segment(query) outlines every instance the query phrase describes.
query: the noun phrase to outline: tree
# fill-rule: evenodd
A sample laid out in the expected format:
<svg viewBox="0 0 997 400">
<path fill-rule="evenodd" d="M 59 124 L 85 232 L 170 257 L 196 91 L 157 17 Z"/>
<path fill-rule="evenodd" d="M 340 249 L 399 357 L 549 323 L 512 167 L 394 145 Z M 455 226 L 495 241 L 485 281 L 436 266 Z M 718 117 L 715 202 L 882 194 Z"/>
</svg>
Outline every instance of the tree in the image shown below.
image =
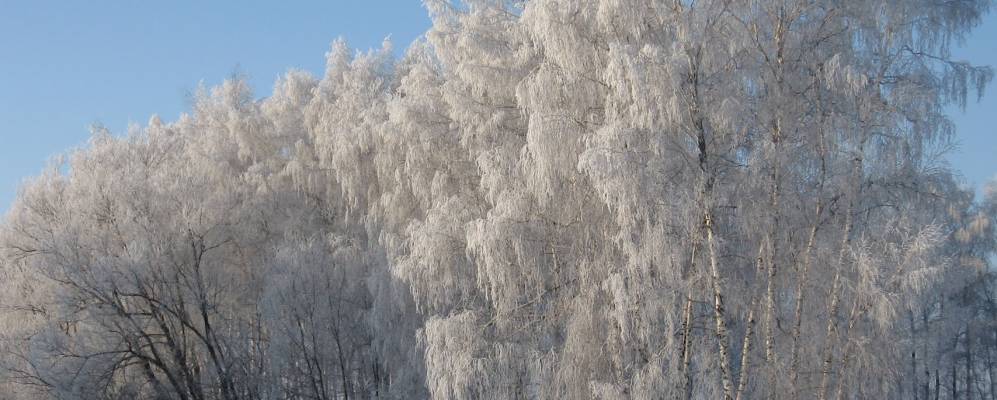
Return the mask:
<svg viewBox="0 0 997 400">
<path fill-rule="evenodd" d="M 398 60 L 387 42 L 379 49 L 356 53 L 341 39 L 333 43 L 322 78 L 293 70 L 278 80 L 270 97 L 257 100 L 239 76 L 198 93 L 192 112 L 169 124 L 157 118 L 119 138 L 99 129 L 89 144 L 24 187 L 0 230 L 4 317 L 20 323 L 2 332 L 6 386 L 25 397 L 190 399 L 547 398 L 915 398 L 979 398 L 996 396 L 993 262 L 997 199 L 992 188 L 977 202 L 940 160 L 954 131 L 943 109 L 981 91 L 992 77 L 990 69 L 950 60 L 948 47 L 969 33 L 989 7 L 989 1 L 932 2 L 537 0 L 427 1 L 434 26 Z"/>
</svg>

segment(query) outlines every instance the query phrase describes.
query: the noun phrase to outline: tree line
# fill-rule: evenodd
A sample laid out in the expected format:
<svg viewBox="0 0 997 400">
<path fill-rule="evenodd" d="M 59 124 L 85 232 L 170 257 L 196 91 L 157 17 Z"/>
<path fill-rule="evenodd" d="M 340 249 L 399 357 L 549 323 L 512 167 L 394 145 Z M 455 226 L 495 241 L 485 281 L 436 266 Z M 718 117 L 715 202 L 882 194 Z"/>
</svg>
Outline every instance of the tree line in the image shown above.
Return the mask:
<svg viewBox="0 0 997 400">
<path fill-rule="evenodd" d="M 174 122 L 151 121 L 120 136 L 97 126 L 87 145 L 69 152 L 22 186 L 0 230 L 0 399 L 595 399 L 997 399 L 997 297 L 993 264 L 997 243 L 997 183 L 975 194 L 943 162 L 956 132 L 945 110 L 978 97 L 992 77 L 991 69 L 952 59 L 949 47 L 964 39 L 989 9 L 991 1 L 685 0 L 429 0 L 433 27 L 398 58 L 387 41 L 382 48 L 357 53 L 340 39 L 331 45 L 323 77 L 292 70 L 275 82 L 271 96 L 258 99 L 239 76 L 196 93 L 191 110 Z"/>
</svg>

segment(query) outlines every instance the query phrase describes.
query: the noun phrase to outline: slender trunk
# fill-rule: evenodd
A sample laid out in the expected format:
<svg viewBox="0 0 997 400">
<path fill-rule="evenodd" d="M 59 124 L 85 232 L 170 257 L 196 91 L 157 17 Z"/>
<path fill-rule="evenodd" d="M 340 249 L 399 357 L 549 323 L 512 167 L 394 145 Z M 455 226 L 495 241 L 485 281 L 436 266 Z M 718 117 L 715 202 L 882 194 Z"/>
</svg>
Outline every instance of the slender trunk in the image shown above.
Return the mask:
<svg viewBox="0 0 997 400">
<path fill-rule="evenodd" d="M 724 396 L 724 400 L 731 400 L 733 396 L 733 385 L 731 376 L 729 342 L 721 280 L 713 228 L 713 219 L 711 213 L 707 212 L 704 219 L 704 227 L 706 232 L 710 263 L 710 278 L 714 300 L 714 314 L 719 350 L 719 358 Z"/>
<path fill-rule="evenodd" d="M 349 400 L 349 381 L 348 370 L 343 353 L 343 347 L 340 338 L 339 329 L 337 328 L 333 330 L 334 338 L 337 349 L 338 360 L 340 365 L 340 372 L 342 376 L 341 385 L 344 396 L 344 400 Z"/>
<path fill-rule="evenodd" d="M 188 400 L 189 398 L 185 391 L 183 386 L 174 372 L 169 368 L 164 356 L 161 354 L 155 341 L 150 334 L 143 329 L 142 324 L 137 322 L 115 290 L 112 296 L 102 299 L 107 304 L 134 329 L 135 335 L 127 335 L 125 340 L 128 345 L 131 352 L 151 362 L 161 370 L 177 393 L 181 400 Z M 142 351 L 143 348 L 149 348 L 150 355 L 145 355 Z M 126 328 L 120 326 L 116 326 L 120 332 L 126 332 Z M 140 337 L 145 344 L 138 343 Z"/>
<path fill-rule="evenodd" d="M 795 316 L 792 334 L 793 345 L 792 347 L 791 366 L 792 370 L 790 386 L 792 387 L 794 398 L 800 398 L 798 384 L 800 365 L 800 339 L 802 324 L 804 296 L 805 287 L 808 282 L 808 274 L 811 262 L 813 249 L 815 245 L 816 234 L 818 230 L 820 217 L 822 212 L 822 202 L 818 200 L 813 224 L 811 228 L 803 255 L 803 260 L 797 284 L 796 293 L 797 296 L 794 315 Z"/>
<path fill-rule="evenodd" d="M 860 303 L 859 299 L 856 299 L 851 310 L 847 330 L 847 335 L 853 332 L 859 318 L 865 311 L 868 305 Z M 843 372 L 847 370 L 851 357 L 851 352 L 855 345 L 852 342 L 846 335 L 844 352 L 839 370 Z M 835 399 L 840 400 L 844 397 L 845 381 L 843 376 L 838 379 L 838 390 Z"/>
<path fill-rule="evenodd" d="M 838 328 L 838 320 L 837 315 L 840 309 L 841 291 L 841 280 L 844 269 L 846 257 L 851 242 L 852 220 L 852 215 L 856 198 L 857 182 L 861 174 L 862 166 L 862 158 L 858 157 L 853 162 L 849 185 L 846 189 L 847 203 L 841 243 L 830 293 L 830 302 L 826 327 L 826 340 L 822 358 L 821 379 L 818 392 L 819 400 L 825 400 L 833 365 L 833 348 Z"/>
<path fill-rule="evenodd" d="M 972 359 L 972 350 L 971 333 L 969 324 L 967 322 L 966 329 L 966 360 L 965 364 L 966 370 L 965 382 L 966 394 L 966 400 L 973 400 L 973 388 L 974 386 L 972 376 L 973 376 L 972 367 L 973 360 Z"/>
<path fill-rule="evenodd" d="M 918 383 L 916 370 L 917 368 L 916 356 L 916 352 L 912 352 L 911 355 L 912 379 L 911 385 L 911 389 L 915 400 L 919 399 Z"/>
<path fill-rule="evenodd" d="M 918 386 L 917 373 L 916 341 L 915 332 L 915 322 L 914 315 L 912 310 L 908 310 L 911 336 L 911 344 L 913 348 L 911 352 L 911 388 L 914 400 L 918 400 L 919 390 Z"/>
<path fill-rule="evenodd" d="M 379 400 L 380 396 L 381 382 L 379 367 L 379 362 L 376 356 L 375 357 L 372 364 L 372 371 L 374 384 L 374 398 Z"/>
<path fill-rule="evenodd" d="M 821 370 L 821 379 L 817 397 L 821 400 L 826 399 L 827 390 L 833 363 L 833 347 L 838 327 L 838 320 L 837 316 L 840 306 L 840 284 L 844 261 L 848 246 L 850 242 L 851 222 L 851 212 L 852 207 L 850 203 L 846 210 L 846 217 L 842 243 L 830 294 L 831 301 L 828 312 L 828 319 L 826 329 L 826 333 L 825 346 L 823 350 L 823 364 Z"/>
<path fill-rule="evenodd" d="M 682 394 L 682 400 L 687 400 L 691 398 L 692 377 L 690 369 L 691 353 L 691 338 L 692 318 L 693 304 L 691 295 L 687 295 L 687 297 L 684 309 L 683 328 L 681 353 L 682 367 L 682 371 L 684 379 Z"/>
<path fill-rule="evenodd" d="M 751 296 L 748 319 L 742 344 L 742 356 L 737 389 L 735 398 L 738 400 L 742 399 L 749 380 L 750 358 L 750 353 L 754 338 L 754 330 L 756 322 L 755 314 L 759 296 L 756 289 Z M 766 249 L 768 245 L 768 241 L 762 241 L 759 245 L 756 261 L 757 270 L 760 272 L 766 270 L 769 266 L 768 261 L 765 256 Z M 769 396 L 771 397 L 773 393 L 770 388 Z M 769 287 L 767 283 L 766 292 L 766 297 Z M 770 378 L 772 374 L 769 374 Z"/>
<path fill-rule="evenodd" d="M 208 310 L 213 307 L 209 305 L 207 291 L 202 271 L 202 260 L 207 250 L 202 237 L 197 237 L 191 232 L 191 246 L 193 258 L 192 266 L 194 282 L 193 288 L 198 301 L 198 306 L 203 332 L 200 338 L 205 346 L 219 379 L 222 398 L 226 400 L 236 400 L 237 396 L 233 380 L 228 367 L 225 355 L 211 323 L 211 318 Z"/>
<path fill-rule="evenodd" d="M 720 366 L 724 400 L 732 400 L 734 388 L 731 376 L 729 342 L 723 296 L 721 277 L 719 270 L 716 241 L 714 235 L 714 220 L 712 212 L 712 201 L 713 189 L 716 182 L 716 172 L 710 162 L 709 142 L 706 121 L 701 112 L 702 107 L 700 94 L 699 69 L 702 58 L 702 48 L 697 48 L 689 51 L 691 69 L 687 77 L 689 86 L 691 90 L 693 123 L 697 139 L 698 157 L 698 166 L 703 177 L 703 181 L 700 194 L 703 216 L 702 228 L 705 233 L 709 259 L 709 275 L 714 301 L 714 314 L 718 344 L 718 355 Z"/>
<path fill-rule="evenodd" d="M 931 376 L 930 372 L 929 372 L 926 367 L 925 374 L 925 379 L 923 387 L 923 397 L 925 400 L 929 400 L 930 398 L 930 386 Z"/>
<path fill-rule="evenodd" d="M 155 322 L 160 331 L 159 335 L 165 342 L 165 344 L 178 370 L 178 379 L 182 379 L 193 400 L 199 400 L 204 398 L 203 392 L 200 387 L 200 383 L 196 381 L 196 379 L 189 368 L 190 363 L 186 356 L 187 348 L 181 346 L 186 344 L 179 343 L 175 333 L 175 329 L 171 329 L 168 320 L 168 316 L 163 314 L 160 310 L 160 305 L 154 301 L 152 295 L 148 293 L 147 288 L 140 284 L 136 286 L 149 308 L 149 314 Z M 140 281 L 136 275 L 136 283 Z"/>
<path fill-rule="evenodd" d="M 202 322 L 204 329 L 204 336 L 202 339 L 214 366 L 219 380 L 222 398 L 226 400 L 236 400 L 237 398 L 235 389 L 221 347 L 216 345 L 217 341 L 211 325 L 208 310 L 207 300 L 202 298 L 200 301 L 200 311 Z"/>
<path fill-rule="evenodd" d="M 774 243 L 773 235 L 769 235 L 769 252 L 767 262 L 767 269 L 766 296 L 765 303 L 766 307 L 765 318 L 765 360 L 768 367 L 768 395 L 770 399 L 774 398 L 776 392 L 775 388 L 778 381 L 776 361 L 776 354 L 774 349 L 776 316 L 775 293 L 776 265 L 774 259 L 776 256 L 776 247 Z"/>
<path fill-rule="evenodd" d="M 155 374 L 151 366 L 149 361 L 145 360 L 141 364 L 148 380 L 152 385 L 155 391 L 155 400 L 166 400 L 170 398 L 166 389 L 162 383 Z"/>
<path fill-rule="evenodd" d="M 781 153 L 781 120 L 775 119 L 771 140 L 775 149 L 773 170 L 771 175 L 770 208 L 772 214 L 770 228 L 764 241 L 768 245 L 766 293 L 766 304 L 765 323 L 766 327 L 765 338 L 765 360 L 770 369 L 770 391 L 776 380 L 775 370 L 774 329 L 776 315 L 775 302 L 775 280 L 777 272 L 776 260 L 778 256 L 777 236 L 780 225 L 780 216 L 779 212 L 781 191 L 780 187 L 781 163 L 779 157 Z"/>
<path fill-rule="evenodd" d="M 953 360 L 952 367 L 952 400 L 958 400 L 957 375 L 957 364 L 956 360 Z"/>
<path fill-rule="evenodd" d="M 681 353 L 681 370 L 683 374 L 683 386 L 680 399 L 687 400 L 691 398 L 692 381 L 692 377 L 690 369 L 691 355 L 692 326 L 693 322 L 693 301 L 692 288 L 689 288 L 686 297 L 683 319 Z M 700 251 L 700 243 L 697 239 L 692 246 L 690 258 L 688 264 L 688 274 L 694 273 L 697 258 Z"/>
<path fill-rule="evenodd" d="M 822 400 L 826 399 L 827 389 L 829 384 L 829 380 L 833 364 L 833 344 L 837 329 L 837 316 L 840 306 L 839 307 L 840 298 L 838 294 L 839 290 L 841 270 L 840 265 L 833 279 L 831 294 L 831 303 L 829 307 L 828 320 L 826 331 L 826 340 L 823 352 L 823 359 L 821 371 L 821 379 L 818 391 L 818 398 Z"/>
<path fill-rule="evenodd" d="M 772 176 L 771 209 L 773 214 L 770 230 L 765 239 L 765 243 L 769 247 L 765 265 L 767 274 L 765 300 L 765 360 L 768 370 L 768 398 L 773 399 L 776 392 L 775 388 L 778 381 L 776 362 L 775 341 L 776 306 L 775 295 L 775 284 L 777 273 L 776 259 L 778 255 L 777 241 L 776 236 L 780 225 L 779 208 L 780 187 L 779 182 L 779 164 L 777 160 Z M 777 147 L 779 141 L 774 139 Z M 777 158 L 779 153 L 777 149 Z"/>
<path fill-rule="evenodd" d="M 181 349 L 180 353 L 175 353 L 174 356 L 184 368 L 181 374 L 185 380 L 193 399 L 204 399 L 205 397 L 202 385 L 201 364 L 196 351 L 190 351 L 188 356 L 188 349 L 196 347 L 190 342 L 189 327 L 193 326 L 192 318 L 189 312 L 189 307 L 184 299 L 184 295 L 180 293 L 183 287 L 181 283 L 181 274 L 174 272 L 171 277 L 174 293 L 173 295 L 177 302 L 174 310 L 174 314 L 179 323 L 177 328 L 179 331 L 178 344 L 177 348 Z M 165 324 L 162 330 L 166 331 Z M 170 286 L 170 281 L 165 284 Z M 165 318 L 161 319 L 165 323 Z"/>
<path fill-rule="evenodd" d="M 324 363 L 320 356 L 321 352 L 318 350 L 321 346 L 318 335 L 318 330 L 313 328 L 317 325 L 314 320 L 314 310 L 309 317 L 309 324 L 313 329 L 310 330 L 310 338 L 312 350 L 312 365 L 314 365 L 314 375 L 313 380 L 318 381 L 314 384 L 319 390 L 316 394 L 319 396 L 319 400 L 328 400 L 330 397 L 328 393 L 328 386 L 325 380 L 325 372 L 322 367 Z M 314 296 L 318 294 L 313 294 Z"/>
<path fill-rule="evenodd" d="M 936 367 L 935 374 L 935 381 L 934 400 L 940 400 L 940 373 L 938 369 Z"/>
<path fill-rule="evenodd" d="M 742 400 L 748 381 L 749 374 L 751 342 L 755 320 L 755 315 L 754 304 L 752 304 L 749 312 L 745 335 L 743 343 L 739 381 L 736 393 L 736 400 Z"/>
<path fill-rule="evenodd" d="M 316 363 L 313 363 L 313 357 L 309 354 L 308 345 L 304 323 L 296 311 L 294 317 L 298 333 L 299 342 L 298 342 L 301 349 L 301 358 L 304 362 L 306 370 L 308 383 L 311 387 L 312 392 L 317 399 L 321 400 L 325 400 L 322 394 L 322 390 L 316 378 L 315 367 Z"/>
<path fill-rule="evenodd" d="M 994 372 L 992 356 L 991 354 L 993 346 L 989 346 L 986 353 L 987 355 L 987 364 L 989 381 L 990 389 L 990 400 L 997 400 L 997 376 L 995 376 Z M 997 344 L 997 330 L 994 330 L 994 336 L 995 344 Z"/>
</svg>

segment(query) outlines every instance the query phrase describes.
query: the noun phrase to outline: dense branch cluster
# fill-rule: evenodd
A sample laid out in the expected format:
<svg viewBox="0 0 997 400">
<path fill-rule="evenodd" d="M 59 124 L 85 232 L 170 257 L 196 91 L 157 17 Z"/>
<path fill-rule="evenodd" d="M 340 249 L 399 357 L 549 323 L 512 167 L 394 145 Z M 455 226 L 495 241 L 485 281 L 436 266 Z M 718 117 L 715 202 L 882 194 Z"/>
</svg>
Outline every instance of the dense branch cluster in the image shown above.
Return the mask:
<svg viewBox="0 0 997 400">
<path fill-rule="evenodd" d="M 238 77 L 197 94 L 192 110 L 170 124 L 157 119 L 120 137 L 96 128 L 91 141 L 24 185 L 0 228 L 0 399 L 590 399 L 994 399 L 997 395 L 997 303 L 992 262 L 997 243 L 997 185 L 978 196 L 961 186 L 940 159 L 954 132 L 944 110 L 983 90 L 992 71 L 950 59 L 948 50 L 988 12 L 989 1 L 685 0 L 429 0 L 434 27 L 396 59 L 390 46 L 357 54 L 341 41 L 333 43 L 322 78 L 292 70 L 275 83 L 272 96 L 257 100 Z"/>
</svg>

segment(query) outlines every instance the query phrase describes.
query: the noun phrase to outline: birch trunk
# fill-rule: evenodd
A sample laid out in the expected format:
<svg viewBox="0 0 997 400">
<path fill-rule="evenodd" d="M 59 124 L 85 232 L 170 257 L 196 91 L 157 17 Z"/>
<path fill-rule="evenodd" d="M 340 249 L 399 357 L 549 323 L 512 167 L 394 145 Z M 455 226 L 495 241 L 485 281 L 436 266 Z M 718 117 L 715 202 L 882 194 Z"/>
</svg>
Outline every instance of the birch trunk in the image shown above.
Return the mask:
<svg viewBox="0 0 997 400">
<path fill-rule="evenodd" d="M 993 345 L 987 347 L 987 364 L 989 381 L 990 389 L 990 396 L 991 400 L 997 399 L 997 377 L 994 373 L 993 362 L 991 353 L 993 348 Z M 997 330 L 995 330 L 994 333 L 995 344 L 997 344 Z"/>
<path fill-rule="evenodd" d="M 919 385 L 917 375 L 916 341 L 915 330 L 915 320 L 913 310 L 908 310 L 911 335 L 911 344 L 912 348 L 911 353 L 911 388 L 914 400 L 918 400 L 919 396 Z"/>
<path fill-rule="evenodd" d="M 713 191 L 715 185 L 716 173 L 710 163 L 709 150 L 706 122 L 701 112 L 700 82 L 699 70 L 702 53 L 701 47 L 690 52 L 691 68 L 688 77 L 688 83 L 691 90 L 692 104 L 691 112 L 697 141 L 698 157 L 698 166 L 704 177 L 700 194 L 703 216 L 702 228 L 705 234 L 709 260 L 709 275 L 714 303 L 714 314 L 716 334 L 718 341 L 718 356 L 721 372 L 721 379 L 724 400 L 733 400 L 734 389 L 731 375 L 729 342 L 723 297 L 723 293 L 714 232 L 714 220 L 711 208 Z"/>
<path fill-rule="evenodd" d="M 692 314 L 693 304 L 691 294 L 687 294 L 687 298 L 684 309 L 683 326 L 683 336 L 681 352 L 682 368 L 683 377 L 682 400 L 687 400 L 691 398 L 691 390 L 692 378 L 690 370 L 691 350 L 690 352 L 691 336 Z"/>
<path fill-rule="evenodd" d="M 804 252 L 802 265 L 798 279 L 796 291 L 797 295 L 794 314 L 795 318 L 792 333 L 792 340 L 793 340 L 791 364 L 792 372 L 790 385 L 792 388 L 794 398 L 799 398 L 798 380 L 799 376 L 800 350 L 800 339 L 802 323 L 802 310 L 805 296 L 804 292 L 807 281 L 816 235 L 818 230 L 820 217 L 822 213 L 822 202 L 818 200 L 813 224 L 810 231 Z"/>
<path fill-rule="evenodd" d="M 940 396 L 940 374 L 938 369 L 936 369 L 935 374 L 935 385 L 934 396 L 934 400 L 939 400 Z"/>
<path fill-rule="evenodd" d="M 841 278 L 844 267 L 847 252 L 851 241 L 852 215 L 855 199 L 855 183 L 861 173 L 862 163 L 861 158 L 857 158 L 854 164 L 851 179 L 851 187 L 847 190 L 848 202 L 845 212 L 845 219 L 841 245 L 832 284 L 830 295 L 831 300 L 828 311 L 828 318 L 826 328 L 826 340 L 822 358 L 821 379 L 817 395 L 820 400 L 825 400 L 827 396 L 827 390 L 833 365 L 833 354 L 834 340 L 837 334 L 838 326 L 837 315 L 840 309 L 841 289 Z"/>
<path fill-rule="evenodd" d="M 765 360 L 768 370 L 769 399 L 774 398 L 775 390 L 778 379 L 777 374 L 775 346 L 775 325 L 776 319 L 775 282 L 777 274 L 776 258 L 778 257 L 777 236 L 780 224 L 779 208 L 780 202 L 780 185 L 779 180 L 781 164 L 778 160 L 780 137 L 779 130 L 777 126 L 773 141 L 776 147 L 776 160 L 771 178 L 772 182 L 770 197 L 770 202 L 772 213 L 772 221 L 764 242 L 768 247 L 768 256 L 765 263 L 767 275 L 766 280 L 765 307 Z"/>
<path fill-rule="evenodd" d="M 776 256 L 776 247 L 773 243 L 774 241 L 771 234 L 768 239 L 769 243 L 769 256 L 767 262 L 767 274 L 765 307 L 766 305 L 765 320 L 765 361 L 768 367 L 768 384 L 769 398 L 773 399 L 776 392 L 775 388 L 778 380 L 777 374 L 776 357 L 774 348 L 775 336 L 776 311 L 775 304 L 775 289 L 776 267 L 774 259 Z"/>
<path fill-rule="evenodd" d="M 691 355 L 691 346 L 693 315 L 693 297 L 692 288 L 689 288 L 686 297 L 686 302 L 684 307 L 683 316 L 681 356 L 681 370 L 683 374 L 683 385 L 680 398 L 683 400 L 691 399 L 692 377 L 690 369 Z M 688 273 L 691 274 L 695 273 L 696 260 L 700 252 L 700 243 L 697 241 L 692 248 L 691 254 L 688 265 L 689 269 Z"/>
<path fill-rule="evenodd" d="M 839 304 L 840 298 L 839 291 L 841 271 L 840 264 L 834 275 L 831 292 L 831 302 L 828 313 L 828 321 L 826 331 L 826 338 L 825 346 L 823 350 L 823 357 L 821 372 L 821 379 L 818 391 L 818 398 L 822 400 L 826 399 L 828 385 L 833 363 L 833 345 L 837 330 L 837 314 L 840 308 Z"/>
<path fill-rule="evenodd" d="M 724 396 L 725 400 L 733 400 L 733 384 L 731 376 L 729 344 L 729 337 L 727 328 L 721 280 L 713 228 L 713 219 L 711 213 L 707 212 L 705 216 L 704 223 L 709 251 L 711 284 L 714 300 L 714 314 L 719 350 L 719 358 Z"/>
<path fill-rule="evenodd" d="M 863 304 L 856 298 L 851 311 L 847 328 L 847 334 L 853 331 L 859 318 L 867 309 L 867 304 Z M 841 366 L 839 369 L 843 372 L 847 370 L 851 355 L 853 344 L 846 335 L 844 353 L 842 357 Z M 843 377 L 838 379 L 838 390 L 835 399 L 839 400 L 843 398 L 845 386 Z"/>
<path fill-rule="evenodd" d="M 750 351 L 751 349 L 753 330 L 755 323 L 755 314 L 754 305 L 753 303 L 749 311 L 749 312 L 745 335 L 743 343 L 739 381 L 736 393 L 736 400 L 742 400 L 748 383 L 748 375 L 750 364 Z"/>
<path fill-rule="evenodd" d="M 973 400 L 973 388 L 975 385 L 972 378 L 973 374 L 972 346 L 970 326 L 967 322 L 966 329 L 966 358 L 965 362 L 966 372 L 965 380 L 966 396 L 967 400 Z"/>
</svg>

